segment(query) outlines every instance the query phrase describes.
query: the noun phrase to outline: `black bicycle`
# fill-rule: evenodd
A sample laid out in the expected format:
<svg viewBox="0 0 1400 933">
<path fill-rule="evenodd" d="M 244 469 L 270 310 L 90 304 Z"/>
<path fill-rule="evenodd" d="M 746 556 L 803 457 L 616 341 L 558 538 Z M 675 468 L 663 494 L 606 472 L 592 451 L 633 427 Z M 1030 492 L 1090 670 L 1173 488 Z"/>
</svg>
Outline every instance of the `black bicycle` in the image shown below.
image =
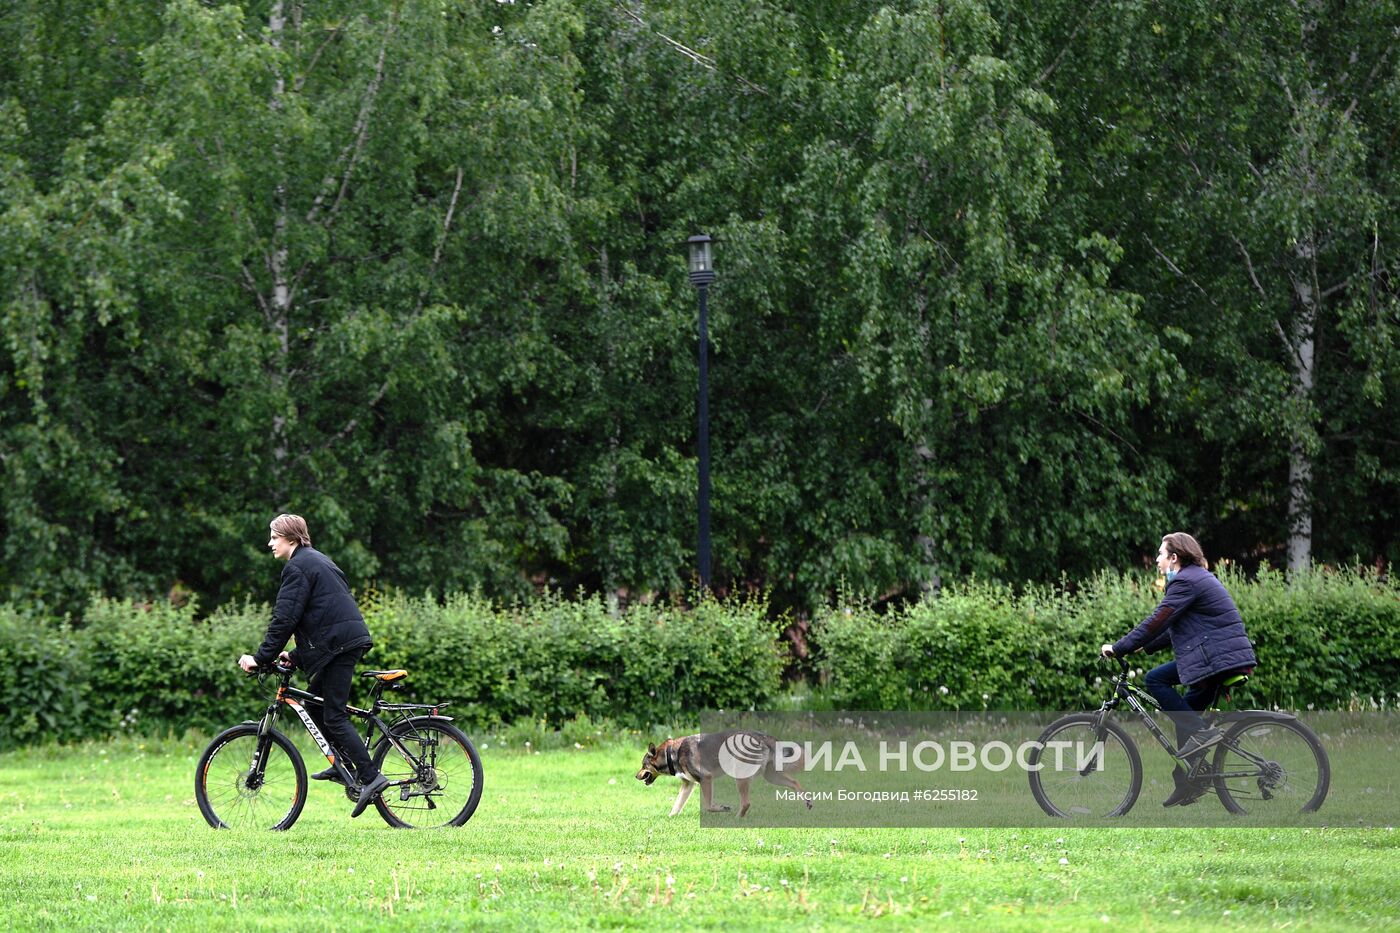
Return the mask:
<svg viewBox="0 0 1400 933">
<path fill-rule="evenodd" d="M 483 773 L 479 755 L 466 735 L 439 711 L 448 704 L 386 703 L 381 699 L 384 689 L 401 690 L 406 670 L 361 671 L 361 676 L 374 678 L 369 710 L 348 706 L 350 717 L 368 722 L 364 740 L 374 763 L 391 783 L 374 801 L 377 811 L 391 827 L 406 828 L 464 825 L 480 803 Z M 195 780 L 196 800 L 206 821 L 214 828 L 252 827 L 286 830 L 296 823 L 307 797 L 308 776 L 302 756 L 287 736 L 275 728 L 280 710 L 289 706 L 339 775 L 351 802 L 357 800 L 358 786 L 303 705 L 323 706 L 323 698 L 289 685 L 293 668 L 278 663 L 258 674 L 259 682 L 274 674 L 280 681 L 262 720 L 246 721 L 219 734 L 210 743 L 197 764 Z"/>
<path fill-rule="evenodd" d="M 1245 674 L 1228 676 L 1218 686 L 1215 700 L 1204 714 L 1208 724 L 1226 730 L 1216 745 L 1188 762 L 1187 779 L 1213 790 L 1230 814 L 1312 812 L 1321 808 L 1330 786 L 1330 762 L 1318 736 L 1292 713 L 1261 710 L 1220 711 L 1218 704 L 1249 679 Z M 1121 672 L 1112 679 L 1110 694 L 1097 711 L 1067 715 L 1050 724 L 1039 737 L 1038 747 L 1029 755 L 1031 792 L 1042 809 L 1051 816 L 1066 818 L 1116 817 L 1126 814 L 1136 802 L 1142 786 L 1143 769 L 1136 743 L 1110 715 L 1122 705 L 1135 714 L 1174 760 L 1179 751 L 1151 715 L 1161 707 L 1149 694 L 1131 682 L 1127 661 L 1117 657 Z"/>
</svg>

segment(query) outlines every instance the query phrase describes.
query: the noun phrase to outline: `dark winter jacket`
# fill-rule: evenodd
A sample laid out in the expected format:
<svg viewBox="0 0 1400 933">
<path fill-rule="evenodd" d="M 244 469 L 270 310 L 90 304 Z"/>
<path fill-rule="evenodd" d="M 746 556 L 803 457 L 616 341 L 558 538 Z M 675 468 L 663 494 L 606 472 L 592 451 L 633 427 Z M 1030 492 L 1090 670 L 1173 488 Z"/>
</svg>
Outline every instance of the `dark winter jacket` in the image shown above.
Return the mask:
<svg viewBox="0 0 1400 933">
<path fill-rule="evenodd" d="M 1254 666 L 1257 662 L 1253 647 L 1245 632 L 1240 613 L 1224 586 L 1208 571 L 1198 565 L 1187 565 L 1167 584 L 1163 599 L 1151 615 L 1112 646 L 1114 654 L 1121 657 L 1139 649 L 1155 650 L 1170 643 L 1175 655 L 1180 683 L 1191 685 L 1221 672 Z"/>
<path fill-rule="evenodd" d="M 329 558 L 308 546 L 298 546 L 284 568 L 271 622 L 264 639 L 253 658 L 260 666 L 270 663 L 286 645 L 288 638 L 295 634 L 297 646 L 290 654 L 295 665 L 314 676 L 336 655 L 350 650 L 367 648 L 372 645 L 370 634 L 351 594 L 344 574 Z"/>
</svg>

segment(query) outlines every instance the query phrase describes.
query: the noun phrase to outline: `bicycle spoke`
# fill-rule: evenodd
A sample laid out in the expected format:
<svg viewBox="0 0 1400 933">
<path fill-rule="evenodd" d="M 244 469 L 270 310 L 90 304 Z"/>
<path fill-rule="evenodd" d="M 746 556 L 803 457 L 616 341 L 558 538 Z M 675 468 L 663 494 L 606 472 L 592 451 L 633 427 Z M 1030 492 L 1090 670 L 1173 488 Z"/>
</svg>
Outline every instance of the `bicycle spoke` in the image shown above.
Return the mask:
<svg viewBox="0 0 1400 933">
<path fill-rule="evenodd" d="M 1305 809 L 1315 809 L 1325 792 L 1328 777 L 1326 761 L 1301 729 L 1286 720 L 1268 722 L 1241 729 L 1225 742 L 1216 758 L 1216 786 L 1222 797 L 1230 800 L 1240 809 L 1253 813 L 1295 813 Z"/>
<path fill-rule="evenodd" d="M 300 799 L 295 765 L 288 752 L 276 742 L 270 742 L 262 762 L 262 775 L 251 775 L 249 770 L 259 739 L 255 731 L 228 738 L 213 750 L 202 772 L 197 775 L 197 796 L 201 797 L 206 818 L 231 828 L 250 828 L 267 829 L 281 826 L 299 809 Z"/>
<path fill-rule="evenodd" d="M 1118 736 L 1110 731 L 1100 734 L 1088 720 L 1068 723 L 1043 735 L 1040 740 L 1046 745 L 1039 758 L 1040 770 L 1032 774 L 1032 786 L 1039 788 L 1043 806 L 1047 805 L 1057 816 L 1079 818 L 1098 818 L 1117 815 L 1130 807 L 1134 799 L 1134 767 L 1128 750 Z M 1067 747 L 1050 743 L 1070 742 Z M 1091 750 L 1085 758 L 1083 749 Z"/>
<path fill-rule="evenodd" d="M 414 826 L 446 825 L 456 819 L 472 799 L 476 780 L 474 767 L 470 755 L 454 733 L 441 730 L 430 724 L 420 724 L 415 728 L 395 735 L 411 755 L 407 758 L 396 748 L 391 747 L 381 764 L 381 771 L 396 785 L 385 791 L 381 799 L 385 808 L 401 823 Z"/>
</svg>

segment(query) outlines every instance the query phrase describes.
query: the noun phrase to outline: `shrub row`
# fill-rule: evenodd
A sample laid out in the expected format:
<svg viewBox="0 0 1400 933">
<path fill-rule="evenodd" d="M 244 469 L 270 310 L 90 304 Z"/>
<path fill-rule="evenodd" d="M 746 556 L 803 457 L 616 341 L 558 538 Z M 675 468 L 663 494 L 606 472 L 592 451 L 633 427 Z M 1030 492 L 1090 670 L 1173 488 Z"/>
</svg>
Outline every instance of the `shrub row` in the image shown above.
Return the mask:
<svg viewBox="0 0 1400 933">
<path fill-rule="evenodd" d="M 453 702 L 449 712 L 470 728 L 531 719 L 557 723 L 580 715 L 632 725 L 674 721 L 695 710 L 760 705 L 778 690 L 785 659 L 764 603 L 749 601 L 707 601 L 690 610 L 642 605 L 613 614 L 600 599 L 543 597 L 521 607 L 499 608 L 472 596 L 456 596 L 444 601 L 371 594 L 360 601 L 377 644 L 361 666 L 409 669 L 408 689 L 395 699 Z M 194 607 L 146 606 L 98 598 L 75 625 L 32 618 L 0 605 L 0 704 L 0 749 L 19 743 L 49 740 L 65 741 L 126 731 L 214 730 L 261 714 L 265 695 L 235 668 L 236 657 L 257 647 L 270 616 L 265 606 L 227 607 L 201 619 Z"/>
<path fill-rule="evenodd" d="M 946 589 L 936 598 L 883 614 L 861 605 L 830 608 L 812 620 L 824 702 L 845 709 L 1079 709 L 1104 697 L 1096 680 L 1109 672 L 1096 658 L 1099 645 L 1115 641 L 1149 614 L 1161 596 L 1151 576 L 1102 575 L 1075 589 L 1032 587 L 1016 592 L 1005 586 L 975 583 Z M 1259 658 L 1259 668 L 1239 700 L 1255 706 L 1346 708 L 1360 704 L 1394 706 L 1400 697 L 1400 586 L 1365 570 L 1315 571 L 1291 579 L 1269 570 L 1248 581 L 1226 568 L 1220 576 L 1236 600 Z M 1171 659 L 1170 652 L 1132 657 L 1134 667 L 1144 669 Z"/>
<path fill-rule="evenodd" d="M 471 728 L 526 721 L 564 722 L 580 715 L 636 727 L 691 718 L 702 709 L 762 707 L 778 694 L 786 653 L 761 601 L 707 601 L 690 610 L 642 605 L 612 613 L 601 599 L 547 597 L 506 609 L 469 595 L 440 601 L 371 593 L 360 600 L 377 643 L 365 665 L 408 668 L 411 697 L 453 701 L 451 712 Z M 947 588 L 938 597 L 888 612 L 857 604 L 826 609 L 812 621 L 821 702 L 845 709 L 1077 709 L 1101 697 L 1096 647 L 1123 634 L 1150 611 L 1159 595 L 1146 575 L 1107 575 L 1076 588 L 1012 588 L 977 583 Z M 214 730 L 260 713 L 263 697 L 234 667 L 235 658 L 257 646 L 269 616 L 265 605 L 231 606 L 201 618 L 196 609 L 96 599 L 77 621 L 54 622 L 0 604 L 0 748 L 31 741 L 63 741 L 127 731 Z M 1289 708 L 1395 704 L 1400 686 L 1400 586 L 1362 571 L 1314 572 L 1289 581 L 1271 572 L 1247 581 L 1226 571 L 1223 578 L 1238 602 L 1261 660 L 1246 703 Z M 1134 660 L 1145 668 L 1167 656 Z"/>
</svg>

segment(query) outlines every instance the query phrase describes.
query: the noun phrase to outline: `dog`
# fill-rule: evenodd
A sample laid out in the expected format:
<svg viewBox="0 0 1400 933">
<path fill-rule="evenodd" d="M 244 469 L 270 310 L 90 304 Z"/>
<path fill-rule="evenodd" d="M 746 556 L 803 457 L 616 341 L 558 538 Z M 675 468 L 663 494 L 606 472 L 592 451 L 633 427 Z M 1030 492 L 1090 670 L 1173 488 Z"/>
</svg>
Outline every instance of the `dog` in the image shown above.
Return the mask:
<svg viewBox="0 0 1400 933">
<path fill-rule="evenodd" d="M 765 734 L 742 730 L 732 730 L 724 732 L 697 734 L 668 740 L 660 745 L 650 744 L 635 778 L 649 787 L 660 775 L 673 775 L 681 780 L 681 788 L 669 815 L 674 817 L 679 814 L 697 784 L 701 787 L 704 812 L 728 812 L 730 807 L 713 805 L 713 782 L 717 776 L 727 775 L 735 778 L 740 796 L 741 808 L 738 815 L 742 818 L 750 808 L 750 782 L 758 773 L 771 784 L 788 787 L 799 792 L 809 810 L 813 808 L 812 798 L 790 774 L 803 768 L 800 754 L 793 760 L 784 760 L 779 768 L 776 739 Z"/>
</svg>

